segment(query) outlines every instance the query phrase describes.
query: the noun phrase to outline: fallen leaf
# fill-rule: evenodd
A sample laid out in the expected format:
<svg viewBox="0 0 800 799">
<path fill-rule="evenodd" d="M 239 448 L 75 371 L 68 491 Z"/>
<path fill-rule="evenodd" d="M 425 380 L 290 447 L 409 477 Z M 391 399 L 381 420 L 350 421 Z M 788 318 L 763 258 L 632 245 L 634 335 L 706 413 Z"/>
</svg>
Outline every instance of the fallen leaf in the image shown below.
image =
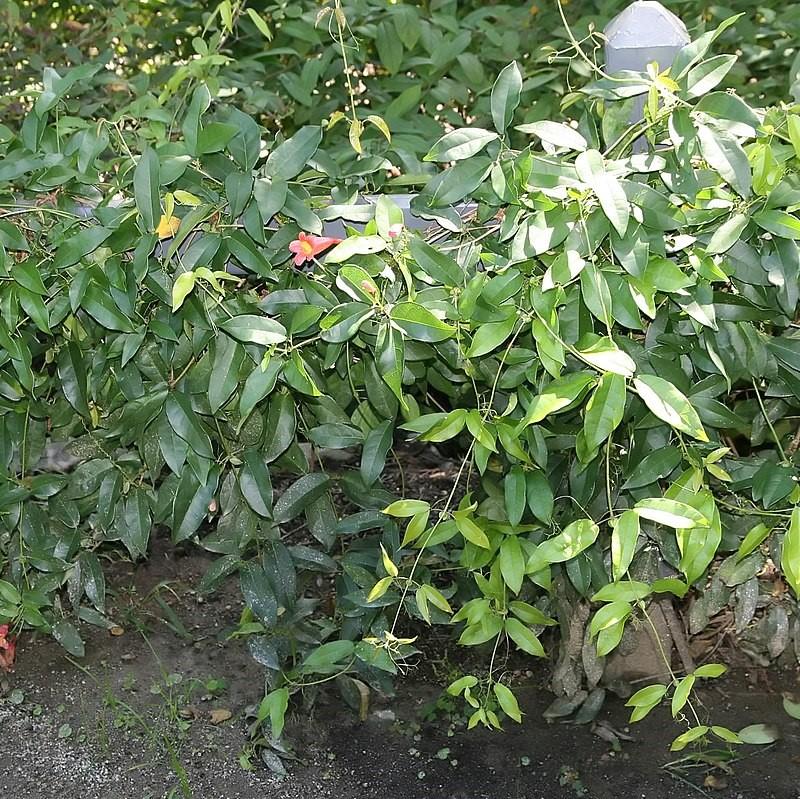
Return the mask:
<svg viewBox="0 0 800 799">
<path fill-rule="evenodd" d="M 222 724 L 232 718 L 232 712 L 227 709 L 215 709 L 210 712 L 210 720 L 211 724 L 216 725 Z"/>
<path fill-rule="evenodd" d="M 162 214 L 156 232 L 160 239 L 170 238 L 176 234 L 181 222 L 180 218 L 173 216 L 167 217 Z"/>
</svg>

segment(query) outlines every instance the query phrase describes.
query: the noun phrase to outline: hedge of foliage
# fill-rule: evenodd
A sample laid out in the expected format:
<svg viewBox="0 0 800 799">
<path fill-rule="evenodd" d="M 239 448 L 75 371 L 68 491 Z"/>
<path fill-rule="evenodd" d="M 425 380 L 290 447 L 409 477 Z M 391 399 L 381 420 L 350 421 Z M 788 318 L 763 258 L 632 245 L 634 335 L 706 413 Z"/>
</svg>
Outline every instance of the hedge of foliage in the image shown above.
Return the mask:
<svg viewBox="0 0 800 799">
<path fill-rule="evenodd" d="M 48 67 L 19 125 L 0 125 L 0 457 L 0 622 L 52 632 L 73 655 L 84 650 L 74 619 L 107 626 L 102 556 L 112 546 L 144 558 L 154 531 L 167 530 L 175 543 L 192 541 L 219 556 L 202 589 L 237 573 L 248 608 L 237 631 L 266 670 L 267 695 L 253 727 L 278 741 L 289 696 L 308 684 L 335 678 L 350 693 L 383 683 L 411 656 L 420 624 L 452 625 L 462 646 L 488 646 L 488 669 L 451 685 L 473 709 L 470 724 L 499 725 L 501 714 L 521 718 L 500 661 L 511 646 L 539 658 L 558 606 L 592 605 L 593 657 L 602 659 L 617 647 L 627 626 L 645 620 L 652 596 L 691 597 L 694 632 L 728 605 L 756 657 L 800 649 L 800 516 L 797 471 L 800 346 L 796 320 L 800 266 L 800 116 L 787 104 L 760 110 L 721 86 L 738 68 L 734 57 L 708 54 L 733 31 L 733 19 L 685 47 L 670 70 L 612 79 L 582 61 L 592 79 L 557 112 L 553 93 L 543 100 L 547 120 L 525 98 L 540 87 L 534 65 L 506 64 L 493 80 L 494 62 L 458 54 L 428 87 L 406 76 L 418 46 L 442 58 L 444 17 L 400 4 L 382 16 L 373 5 L 356 6 L 352 32 L 371 31 L 381 62 L 372 106 L 354 104 L 352 86 L 325 104 L 300 102 L 297 82 L 342 66 L 331 47 L 281 82 L 294 100 L 289 137 L 259 122 L 224 97 L 240 65 L 223 64 L 224 43 L 237 31 L 277 37 L 277 19 L 223 3 L 205 24 L 212 45 L 156 85 L 146 74 L 125 77 L 136 100 L 107 117 L 102 58 L 59 73 Z M 407 438 L 452 445 L 461 455 L 451 493 L 442 505 L 388 492 L 381 480 L 394 445 Z M 421 186 L 415 207 L 450 231 L 446 238 L 411 234 L 388 191 L 398 170 Z M 716 676 L 722 667 L 707 665 L 668 686 L 651 686 L 630 698 L 638 719 L 669 693 L 679 714 L 697 678 Z M 331 476 L 310 461 L 308 446 L 360 450 L 359 467 Z M 48 441 L 72 441 L 81 463 L 64 475 L 36 469 Z M 462 73 L 465 115 L 434 120 L 429 107 Z M 337 3 L 322 20 L 347 58 L 352 30 Z M 419 42 L 379 33 L 400 14 L 420 20 Z M 735 743 L 735 733 L 696 722 L 675 747 L 713 735 Z M 321 238 L 324 219 L 356 222 L 341 243 Z M 321 605 L 314 587 L 320 573 L 335 580 L 335 609 Z M 491 37 L 488 11 L 463 20 Z M 631 103 L 645 95 L 645 119 L 630 126 Z M 331 499 L 334 486 L 355 510 L 344 515 Z M 387 186 L 377 203 L 357 204 L 360 194 Z M 462 220 L 454 207 L 470 199 L 477 212 Z M 316 30 L 303 11 L 291 30 Z M 439 122 L 468 120 L 443 135 Z"/>
</svg>

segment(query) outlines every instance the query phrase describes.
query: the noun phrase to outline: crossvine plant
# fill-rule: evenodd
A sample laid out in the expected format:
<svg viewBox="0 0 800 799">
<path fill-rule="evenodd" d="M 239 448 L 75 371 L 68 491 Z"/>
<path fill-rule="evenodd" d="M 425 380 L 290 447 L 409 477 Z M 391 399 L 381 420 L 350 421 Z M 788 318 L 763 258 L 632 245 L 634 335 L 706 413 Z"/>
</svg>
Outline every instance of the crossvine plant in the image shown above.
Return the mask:
<svg viewBox="0 0 800 799">
<path fill-rule="evenodd" d="M 27 627 L 52 632 L 72 655 L 84 652 L 75 620 L 108 626 L 102 554 L 115 547 L 144 558 L 152 535 L 164 533 L 219 555 L 201 589 L 238 574 L 246 607 L 236 632 L 265 669 L 266 694 L 252 728 L 266 746 L 280 740 L 291 696 L 332 680 L 358 701 L 405 667 L 426 624 L 453 625 L 461 645 L 488 647 L 488 672 L 465 675 L 449 687 L 473 709 L 470 726 L 522 718 L 503 671 L 509 649 L 545 658 L 552 630 L 566 636 L 564 608 L 593 607 L 587 642 L 598 663 L 613 653 L 632 624 L 646 624 L 653 599 L 690 597 L 694 629 L 732 602 L 742 631 L 775 628 L 764 649 L 800 651 L 800 516 L 797 471 L 800 347 L 796 319 L 800 270 L 800 117 L 793 106 L 754 109 L 735 94 L 714 90 L 735 62 L 705 55 L 726 25 L 686 46 L 669 69 L 598 79 L 570 101 L 571 118 L 514 125 L 525 80 L 516 62 L 504 67 L 474 125 L 453 129 L 433 142 L 423 160 L 434 165 L 414 203 L 415 211 L 440 224 L 437 234 L 413 233 L 389 193 L 367 204 L 357 202 L 373 174 L 386 174 L 389 158 L 326 145 L 327 127 L 310 123 L 284 138 L 195 84 L 175 123 L 153 107 L 140 118 L 88 121 L 59 111 L 94 73 L 81 67 L 63 76 L 51 70 L 19 129 L 0 126 L 0 606 L 7 636 Z M 407 437 L 460 452 L 452 489 L 443 502 L 393 495 L 382 483 L 390 453 Z M 630 697 L 637 718 L 670 695 L 674 715 L 684 712 L 697 679 L 719 676 L 723 667 L 709 663 Z M 63 474 L 38 467 L 49 444 L 69 441 L 79 463 Z M 674 748 L 714 736 L 734 744 L 738 734 L 694 717 Z M 360 451 L 359 467 L 328 474 L 313 459 L 327 448 Z M 349 224 L 344 240 L 317 242 L 330 218 Z M 315 584 L 320 574 L 333 585 L 334 607 L 322 602 Z M 644 120 L 630 124 L 632 101 L 645 95 Z M 458 208 L 469 199 L 476 209 L 465 218 Z"/>
</svg>

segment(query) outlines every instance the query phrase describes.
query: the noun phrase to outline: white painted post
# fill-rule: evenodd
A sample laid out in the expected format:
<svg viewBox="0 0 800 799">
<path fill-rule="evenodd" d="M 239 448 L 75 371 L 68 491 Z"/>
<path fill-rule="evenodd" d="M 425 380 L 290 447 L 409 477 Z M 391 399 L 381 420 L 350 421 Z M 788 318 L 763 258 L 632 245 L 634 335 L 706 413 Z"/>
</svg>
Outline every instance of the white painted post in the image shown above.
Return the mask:
<svg viewBox="0 0 800 799">
<path fill-rule="evenodd" d="M 613 75 L 622 70 L 645 72 L 649 63 L 658 62 L 660 72 L 670 66 L 680 49 L 691 41 L 685 24 L 674 14 L 656 0 L 636 0 L 608 23 L 603 32 L 606 38 L 605 51 L 606 73 Z M 643 117 L 646 94 L 635 99 L 631 123 L 639 122 Z M 641 138 L 635 144 L 635 150 L 646 150 L 646 142 Z"/>
</svg>

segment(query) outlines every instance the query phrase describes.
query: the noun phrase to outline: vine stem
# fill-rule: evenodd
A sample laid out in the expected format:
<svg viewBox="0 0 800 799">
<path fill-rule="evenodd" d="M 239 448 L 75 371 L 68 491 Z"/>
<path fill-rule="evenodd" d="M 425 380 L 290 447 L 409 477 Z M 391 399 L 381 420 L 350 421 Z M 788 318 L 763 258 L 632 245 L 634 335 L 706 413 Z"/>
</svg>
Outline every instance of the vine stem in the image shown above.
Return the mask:
<svg viewBox="0 0 800 799">
<path fill-rule="evenodd" d="M 782 463 L 789 466 L 790 464 L 780 440 L 772 423 L 769 417 L 755 379 L 752 379 L 752 383 L 760 409 L 780 454 Z"/>
<path fill-rule="evenodd" d="M 360 124 L 356 114 L 355 97 L 355 93 L 353 88 L 349 62 L 347 57 L 346 48 L 344 41 L 344 37 L 346 18 L 340 0 L 336 0 L 334 12 L 338 34 L 338 42 L 342 56 L 343 62 L 343 72 L 346 81 L 349 98 L 349 104 L 352 120 L 355 125 Z"/>
<path fill-rule="evenodd" d="M 446 501 L 444 509 L 440 511 L 439 517 L 420 548 L 409 575 L 405 583 L 391 629 L 392 636 L 399 622 L 400 614 L 417 568 L 428 543 L 439 526 L 445 518 L 451 506 L 465 468 L 471 462 L 475 445 L 475 439 L 473 439 L 465 456 L 461 463 L 452 488 Z M 497 370 L 486 409 L 482 418 L 482 422 L 486 421 L 491 410 L 491 406 L 496 392 L 503 366 L 514 343 L 521 332 L 521 327 L 513 335 L 506 347 Z"/>
<path fill-rule="evenodd" d="M 642 603 L 641 608 L 644 617 L 648 623 L 651 629 L 661 656 L 670 675 L 673 685 L 677 685 L 678 679 L 672 668 L 670 660 L 665 651 L 659 634 L 652 619 Z M 687 703 L 695 719 L 697 726 L 702 726 L 699 717 L 691 701 L 687 698 Z"/>
</svg>

